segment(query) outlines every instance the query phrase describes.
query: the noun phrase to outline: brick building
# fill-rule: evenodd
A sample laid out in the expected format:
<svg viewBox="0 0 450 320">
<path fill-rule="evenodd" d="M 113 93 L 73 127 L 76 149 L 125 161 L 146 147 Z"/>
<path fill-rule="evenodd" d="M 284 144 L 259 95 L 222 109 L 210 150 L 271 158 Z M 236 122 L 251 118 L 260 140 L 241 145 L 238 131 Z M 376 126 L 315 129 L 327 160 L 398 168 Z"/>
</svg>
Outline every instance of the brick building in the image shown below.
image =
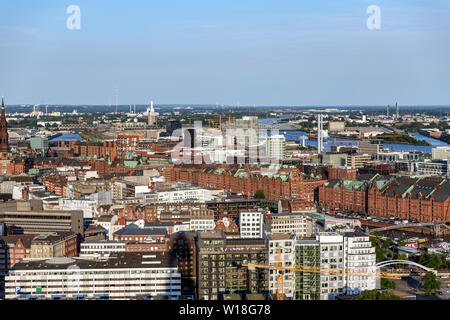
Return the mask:
<svg viewBox="0 0 450 320">
<path fill-rule="evenodd" d="M 385 176 L 377 175 L 368 175 L 358 176 L 356 180 L 331 180 L 319 188 L 319 203 L 321 207 L 330 208 L 337 208 L 350 211 L 358 212 L 380 217 L 392 217 L 414 221 L 426 222 L 439 221 L 446 221 L 450 220 L 450 179 L 436 177 L 418 178 Z"/>
<path fill-rule="evenodd" d="M 292 197 L 303 199 L 308 202 L 314 202 L 314 190 L 325 182 L 322 178 L 312 175 L 306 175 L 297 168 L 293 166 L 281 166 L 276 174 L 266 174 L 262 172 L 261 167 L 255 166 L 234 165 L 232 166 L 176 166 L 166 168 L 164 174 L 166 181 L 175 182 L 175 181 L 195 184 L 201 187 L 223 189 L 232 193 L 247 195 L 249 197 L 253 195 L 259 190 L 263 191 L 266 199 L 273 200 L 277 200 Z"/>
<path fill-rule="evenodd" d="M 75 145 L 75 154 L 79 157 L 85 157 L 108 158 L 113 162 L 117 156 L 117 141 L 113 140 L 108 140 L 101 142 L 95 143 L 87 141 L 79 142 Z"/>
</svg>

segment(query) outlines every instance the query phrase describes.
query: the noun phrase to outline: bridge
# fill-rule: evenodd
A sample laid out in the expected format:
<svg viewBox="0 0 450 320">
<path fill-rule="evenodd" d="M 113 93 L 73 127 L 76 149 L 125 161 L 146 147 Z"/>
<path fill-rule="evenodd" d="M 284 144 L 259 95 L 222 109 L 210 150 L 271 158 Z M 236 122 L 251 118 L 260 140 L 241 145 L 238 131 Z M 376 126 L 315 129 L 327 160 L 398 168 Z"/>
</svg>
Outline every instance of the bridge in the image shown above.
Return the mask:
<svg viewBox="0 0 450 320">
<path fill-rule="evenodd" d="M 418 263 L 412 261 L 406 260 L 388 260 L 386 261 L 382 261 L 376 264 L 376 270 L 379 271 L 381 267 L 386 267 L 390 265 L 395 265 L 402 264 L 402 265 L 406 264 L 410 265 L 415 266 L 424 270 L 427 272 L 433 272 L 437 275 L 437 271 L 433 269 L 426 267 Z"/>
<path fill-rule="evenodd" d="M 446 230 L 450 230 L 450 227 L 446 224 L 450 222 L 448 221 L 437 221 L 439 222 L 419 223 L 412 223 L 400 224 L 390 225 L 385 227 L 375 228 L 368 231 L 369 234 L 377 232 L 379 232 L 398 229 L 408 228 L 421 227 L 432 227 L 436 235 L 439 235 Z"/>
</svg>

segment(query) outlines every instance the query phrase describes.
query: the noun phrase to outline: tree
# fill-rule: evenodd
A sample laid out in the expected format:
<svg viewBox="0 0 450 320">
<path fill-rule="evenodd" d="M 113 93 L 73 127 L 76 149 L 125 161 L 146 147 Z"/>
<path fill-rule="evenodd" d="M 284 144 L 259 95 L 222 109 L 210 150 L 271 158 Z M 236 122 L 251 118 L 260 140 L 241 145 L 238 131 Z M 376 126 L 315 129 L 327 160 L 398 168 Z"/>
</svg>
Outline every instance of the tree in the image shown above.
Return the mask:
<svg viewBox="0 0 450 320">
<path fill-rule="evenodd" d="M 371 237 L 369 238 L 373 247 L 377 247 L 378 246 L 378 242 L 377 238 L 373 237 Z"/>
<path fill-rule="evenodd" d="M 373 290 L 368 290 L 364 291 L 360 294 L 352 298 L 352 300 L 401 300 L 403 299 L 395 295 L 391 292 L 389 291 L 385 291 L 379 292 L 379 291 L 375 289 Z"/>
<path fill-rule="evenodd" d="M 433 272 L 427 272 L 427 274 L 423 277 L 422 281 L 423 285 L 423 289 L 428 293 L 426 294 L 431 294 L 436 295 L 436 293 L 440 288 L 441 284 L 437 279 L 437 277 L 435 273 Z"/>
<path fill-rule="evenodd" d="M 382 278 L 381 281 L 381 289 L 396 289 L 396 283 L 393 281 L 391 281 L 385 278 Z"/>
<path fill-rule="evenodd" d="M 380 261 L 384 259 L 384 253 L 383 249 L 379 248 L 381 247 L 377 247 L 375 248 L 376 256 L 376 261 Z"/>
<path fill-rule="evenodd" d="M 446 261 L 444 257 L 444 259 L 440 256 L 436 254 L 431 254 L 425 253 L 420 256 L 419 259 L 418 263 L 430 268 L 437 270 L 442 266 L 446 265 Z"/>
<path fill-rule="evenodd" d="M 257 190 L 255 193 L 254 198 L 259 199 L 265 199 L 265 195 L 263 191 L 264 190 Z"/>
<path fill-rule="evenodd" d="M 383 243 L 382 248 L 384 249 L 388 249 L 392 244 L 392 240 L 391 238 L 387 238 Z"/>
</svg>

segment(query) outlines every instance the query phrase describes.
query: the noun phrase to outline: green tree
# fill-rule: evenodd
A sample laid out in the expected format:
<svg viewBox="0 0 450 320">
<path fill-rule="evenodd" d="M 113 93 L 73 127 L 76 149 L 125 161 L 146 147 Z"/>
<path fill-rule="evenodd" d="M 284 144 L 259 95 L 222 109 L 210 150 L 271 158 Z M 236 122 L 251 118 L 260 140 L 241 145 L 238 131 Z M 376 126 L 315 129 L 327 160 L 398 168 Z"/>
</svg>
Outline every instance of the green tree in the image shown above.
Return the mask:
<svg viewBox="0 0 450 320">
<path fill-rule="evenodd" d="M 388 280 L 390 279 L 382 278 L 381 281 L 381 289 L 396 289 L 396 283 L 393 281 Z"/>
<path fill-rule="evenodd" d="M 433 272 L 427 272 L 427 274 L 423 277 L 422 281 L 423 285 L 423 289 L 429 294 L 436 295 L 437 292 L 440 288 L 441 284 L 437 279 L 437 275 Z"/>
<path fill-rule="evenodd" d="M 435 254 L 431 254 L 425 253 L 425 254 L 420 255 L 418 263 L 430 268 L 432 268 L 438 271 L 440 267 L 446 265 L 446 261 L 444 257 L 444 259 L 439 255 Z"/>
<path fill-rule="evenodd" d="M 390 238 L 388 238 L 383 242 L 382 247 L 384 249 L 388 249 L 392 244 L 392 239 Z"/>
<path fill-rule="evenodd" d="M 368 290 L 364 291 L 360 294 L 352 298 L 352 300 L 401 300 L 403 299 L 395 295 L 391 292 L 389 291 L 385 291 L 379 292 L 379 291 L 375 289 L 373 290 Z"/>
<path fill-rule="evenodd" d="M 384 253 L 383 249 L 379 248 L 381 247 L 376 247 L 375 250 L 376 256 L 376 260 L 379 261 L 383 260 L 384 258 Z"/>
<path fill-rule="evenodd" d="M 255 193 L 254 198 L 259 199 L 265 199 L 265 195 L 263 191 L 264 190 L 257 190 Z"/>
<path fill-rule="evenodd" d="M 376 237 L 370 237 L 370 240 L 373 247 L 378 247 L 379 245 L 379 243 Z"/>
</svg>

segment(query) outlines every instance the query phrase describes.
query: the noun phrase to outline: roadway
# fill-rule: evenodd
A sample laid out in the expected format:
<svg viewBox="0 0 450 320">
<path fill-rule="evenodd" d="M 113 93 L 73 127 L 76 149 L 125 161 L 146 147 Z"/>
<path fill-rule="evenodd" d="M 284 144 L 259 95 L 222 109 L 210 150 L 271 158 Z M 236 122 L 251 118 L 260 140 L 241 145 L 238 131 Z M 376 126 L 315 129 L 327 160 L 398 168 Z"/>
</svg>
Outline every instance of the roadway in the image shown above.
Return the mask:
<svg viewBox="0 0 450 320">
<path fill-rule="evenodd" d="M 425 292 L 423 291 L 421 282 L 422 276 L 417 274 L 414 274 L 408 277 L 404 277 L 400 280 L 393 280 L 396 284 L 396 289 L 401 290 L 407 292 L 411 294 L 416 294 L 416 300 L 450 300 L 450 285 L 445 283 L 442 278 L 439 278 L 439 281 L 441 281 L 441 287 L 440 292 L 442 293 L 435 296 L 425 296 Z"/>
</svg>

